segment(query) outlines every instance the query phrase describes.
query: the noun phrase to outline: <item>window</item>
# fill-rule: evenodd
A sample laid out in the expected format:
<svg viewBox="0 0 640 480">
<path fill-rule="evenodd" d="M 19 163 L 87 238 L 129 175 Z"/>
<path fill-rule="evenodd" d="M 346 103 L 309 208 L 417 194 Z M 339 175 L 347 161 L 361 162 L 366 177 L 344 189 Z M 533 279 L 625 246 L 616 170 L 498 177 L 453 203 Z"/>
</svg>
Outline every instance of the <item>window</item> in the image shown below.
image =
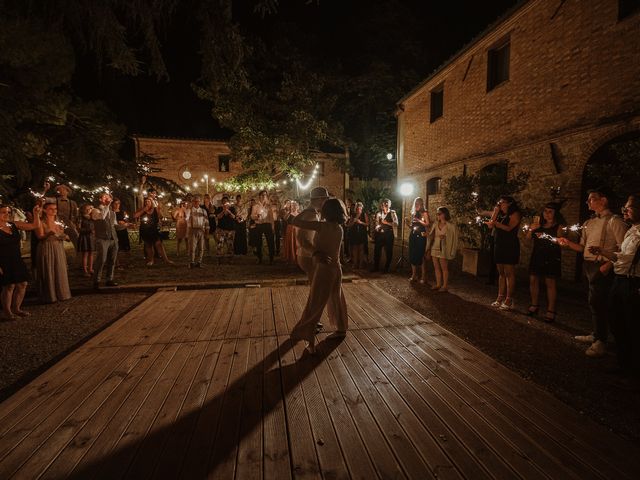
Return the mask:
<svg viewBox="0 0 640 480">
<path fill-rule="evenodd" d="M 495 47 L 489 50 L 488 55 L 487 78 L 487 92 L 492 90 L 509 79 L 510 53 L 510 39 L 506 38 Z"/>
<path fill-rule="evenodd" d="M 433 123 L 437 119 L 443 116 L 443 102 L 444 86 L 440 84 L 440 86 L 431 91 L 430 102 L 430 122 Z"/>
<path fill-rule="evenodd" d="M 435 177 L 429 180 L 428 179 L 426 187 L 427 195 L 437 195 L 441 193 L 441 178 L 439 177 Z"/>
<path fill-rule="evenodd" d="M 230 166 L 230 156 L 226 155 L 221 155 L 218 157 L 219 163 L 219 172 L 229 172 Z"/>
<path fill-rule="evenodd" d="M 640 11 L 640 0 L 618 0 L 618 20 L 621 20 L 636 13 Z"/>
</svg>

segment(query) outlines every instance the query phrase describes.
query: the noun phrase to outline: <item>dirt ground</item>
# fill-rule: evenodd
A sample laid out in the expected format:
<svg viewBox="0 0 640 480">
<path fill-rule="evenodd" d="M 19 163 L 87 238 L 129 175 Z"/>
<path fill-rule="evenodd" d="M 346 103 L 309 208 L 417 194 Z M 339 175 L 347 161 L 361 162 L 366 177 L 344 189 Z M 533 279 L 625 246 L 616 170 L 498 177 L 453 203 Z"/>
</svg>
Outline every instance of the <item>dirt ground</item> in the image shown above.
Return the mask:
<svg viewBox="0 0 640 480">
<path fill-rule="evenodd" d="M 484 281 L 458 271 L 452 273 L 450 292 L 433 292 L 426 286 L 408 281 L 406 269 L 385 275 L 351 271 L 347 264 L 345 274 L 365 278 L 470 343 L 528 380 L 538 385 L 583 414 L 603 424 L 613 431 L 636 442 L 640 442 L 640 389 L 637 384 L 609 372 L 615 367 L 614 345 L 603 359 L 591 359 L 584 354 L 585 346 L 574 341 L 572 336 L 588 332 L 590 323 L 584 287 L 571 282 L 561 282 L 558 319 L 552 325 L 524 315 L 528 302 L 526 285 L 522 284 L 516 299 L 516 310 L 512 312 L 498 311 L 488 305 L 495 299 L 495 288 Z M 205 268 L 190 270 L 184 257 L 177 259 L 176 265 L 159 264 L 149 268 L 144 266 L 140 253 L 137 249 L 129 258 L 123 258 L 124 268 L 117 271 L 116 279 L 121 285 L 115 289 L 106 289 L 99 293 L 92 292 L 90 279 L 83 276 L 74 259 L 70 259 L 70 282 L 75 296 L 69 301 L 51 305 L 39 305 L 33 293 L 24 305 L 32 316 L 13 322 L 0 322 L 0 350 L 3 354 L 0 369 L 0 400 L 7 397 L 65 355 L 136 306 L 159 286 L 170 284 L 202 284 L 226 282 L 249 283 L 271 280 L 306 278 L 295 267 L 278 260 L 272 265 L 258 265 L 253 256 L 239 257 L 219 265 L 215 258 L 205 257 Z M 170 255 L 175 247 L 169 243 Z"/>
</svg>

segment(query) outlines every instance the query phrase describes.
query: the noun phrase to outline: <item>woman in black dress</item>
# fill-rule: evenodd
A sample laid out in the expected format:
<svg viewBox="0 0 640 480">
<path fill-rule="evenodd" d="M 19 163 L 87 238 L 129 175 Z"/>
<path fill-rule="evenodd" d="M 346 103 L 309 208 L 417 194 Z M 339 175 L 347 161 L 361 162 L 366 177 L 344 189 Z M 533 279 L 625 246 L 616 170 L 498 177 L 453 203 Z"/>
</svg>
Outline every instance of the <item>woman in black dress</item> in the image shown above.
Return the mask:
<svg viewBox="0 0 640 480">
<path fill-rule="evenodd" d="M 368 230 L 369 220 L 368 216 L 364 210 L 363 202 L 356 202 L 351 215 L 347 224 L 347 230 L 346 235 L 348 239 L 352 264 L 354 269 L 360 269 L 365 267 L 365 254 L 364 256 L 365 246 L 368 241 Z"/>
<path fill-rule="evenodd" d="M 129 226 L 129 215 L 121 209 L 121 200 L 117 198 L 114 198 L 111 205 L 112 209 L 116 215 L 116 221 L 122 228 L 117 229 L 116 232 L 118 239 L 118 258 L 117 267 L 122 268 L 120 261 L 121 253 L 124 252 L 127 257 L 129 256 L 131 248 L 128 230 L 126 227 Z"/>
<path fill-rule="evenodd" d="M 411 211 L 411 217 L 407 219 L 407 225 L 410 229 L 409 242 L 409 261 L 411 265 L 412 274 L 409 280 L 414 281 L 420 280 L 421 283 L 427 283 L 427 262 L 424 262 L 427 242 L 427 237 L 425 233 L 430 223 L 429 215 L 425 208 L 424 201 L 422 197 L 415 197 Z M 421 277 L 419 279 L 418 268 L 421 268 Z"/>
<path fill-rule="evenodd" d="M 519 206 L 512 196 L 501 196 L 493 212 L 491 219 L 485 223 L 494 231 L 494 258 L 498 271 L 499 277 L 498 281 L 499 289 L 497 299 L 490 305 L 505 310 L 513 309 L 513 295 L 515 291 L 515 266 L 519 263 L 520 247 L 518 236 L 521 214 Z"/>
<path fill-rule="evenodd" d="M 550 202 L 545 205 L 540 215 L 534 216 L 532 224 L 527 232 L 527 239 L 533 240 L 533 249 L 529 265 L 531 303 L 526 314 L 532 316 L 538 313 L 539 303 L 540 279 L 544 278 L 546 287 L 548 304 L 544 320 L 548 322 L 554 321 L 556 316 L 557 280 L 561 274 L 561 248 L 556 240 L 562 233 L 566 222 L 560 212 L 560 203 Z"/>
<path fill-rule="evenodd" d="M 0 279 L 3 320 L 15 320 L 19 316 L 26 316 L 30 314 L 20 308 L 25 294 L 29 276 L 27 268 L 21 256 L 20 247 L 20 230 L 34 231 L 40 224 L 40 206 L 35 206 L 33 212 L 33 222 L 29 223 L 17 221 L 11 221 L 12 209 L 6 205 L 0 205 Z"/>
<path fill-rule="evenodd" d="M 154 262 L 154 245 L 156 250 L 167 264 L 174 264 L 168 258 L 161 239 L 159 226 L 160 220 L 160 215 L 158 211 L 158 207 L 154 206 L 153 200 L 147 196 L 144 200 L 142 208 L 135 212 L 134 217 L 140 220 L 140 236 L 144 243 L 145 256 L 147 266 L 152 266 Z"/>
</svg>

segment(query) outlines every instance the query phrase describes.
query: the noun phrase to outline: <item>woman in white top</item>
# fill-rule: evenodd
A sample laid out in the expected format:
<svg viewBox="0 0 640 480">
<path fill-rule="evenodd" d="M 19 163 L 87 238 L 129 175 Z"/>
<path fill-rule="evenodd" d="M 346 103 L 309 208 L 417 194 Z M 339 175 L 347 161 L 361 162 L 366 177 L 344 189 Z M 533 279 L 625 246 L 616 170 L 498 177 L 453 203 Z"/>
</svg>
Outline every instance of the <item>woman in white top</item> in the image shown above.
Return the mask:
<svg viewBox="0 0 640 480">
<path fill-rule="evenodd" d="M 299 215 L 291 221 L 295 227 L 317 231 L 314 240 L 314 270 L 309 295 L 306 306 L 299 321 L 294 328 L 291 334 L 293 340 L 305 340 L 307 344 L 306 348 L 309 353 L 315 353 L 315 331 L 317 326 L 326 305 L 330 322 L 335 326 L 337 330 L 329 337 L 336 338 L 344 337 L 348 326 L 347 307 L 341 284 L 342 278 L 342 273 L 340 261 L 340 249 L 343 236 L 343 225 L 347 219 L 346 207 L 342 201 L 333 197 L 324 203 L 321 212 L 322 221 L 313 221 L 301 220 Z"/>
<path fill-rule="evenodd" d="M 457 253 L 458 241 L 458 233 L 457 228 L 454 224 L 450 222 L 451 218 L 449 211 L 446 207 L 438 207 L 436 216 L 437 221 L 432 228 L 430 235 L 432 240 L 431 245 L 431 254 L 434 266 L 436 283 L 431 290 L 447 291 L 449 274 L 448 267 L 448 261 L 454 259 Z"/>
</svg>

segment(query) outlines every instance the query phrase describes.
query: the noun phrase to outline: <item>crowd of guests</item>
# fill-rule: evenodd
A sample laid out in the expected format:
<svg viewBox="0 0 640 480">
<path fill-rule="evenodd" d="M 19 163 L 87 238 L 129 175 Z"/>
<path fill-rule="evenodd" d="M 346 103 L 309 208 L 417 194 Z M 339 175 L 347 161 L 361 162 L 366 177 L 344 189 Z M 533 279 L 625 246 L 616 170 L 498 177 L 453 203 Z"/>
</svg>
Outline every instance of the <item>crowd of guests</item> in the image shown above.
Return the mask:
<svg viewBox="0 0 640 480">
<path fill-rule="evenodd" d="M 569 249 L 582 254 L 582 268 L 588 280 L 588 301 L 592 316 L 593 332 L 575 339 L 589 345 L 585 353 L 592 357 L 604 356 L 609 332 L 615 335 L 621 366 L 640 370 L 640 335 L 637 318 L 640 278 L 638 247 L 640 243 L 640 196 L 630 195 L 619 216 L 610 210 L 611 196 L 605 188 L 588 192 L 587 205 L 593 216 L 573 233 L 562 215 L 560 202 L 546 202 L 528 226 L 522 227 L 523 215 L 517 201 L 511 196 L 500 196 L 493 211 L 480 212 L 493 235 L 492 253 L 498 276 L 498 293 L 492 306 L 504 310 L 513 310 L 516 284 L 515 268 L 520 262 L 520 241 L 530 242 L 529 282 L 530 302 L 525 314 L 533 317 L 540 313 L 541 291 L 546 292 L 547 300 L 543 320 L 553 322 L 557 315 L 557 280 L 561 274 L 561 251 Z M 83 272 L 99 289 L 103 280 L 108 287 L 117 285 L 114 278 L 119 252 L 126 254 L 131 250 L 129 231 L 134 227 L 119 201 L 108 193 L 101 194 L 97 205 L 78 205 L 68 197 L 71 189 L 59 184 L 51 198 L 44 194 L 27 219 L 12 221 L 12 207 L 0 207 L 0 265 L 3 317 L 10 319 L 29 314 L 21 308 L 29 274 L 20 254 L 20 230 L 32 231 L 32 273 L 42 302 L 52 303 L 70 298 L 64 242 L 71 241 L 80 254 Z M 269 263 L 282 254 L 286 262 L 299 265 L 313 284 L 318 262 L 315 235 L 323 230 L 313 222 L 324 220 L 322 208 L 329 197 L 326 189 L 313 189 L 308 207 L 304 209 L 293 199 L 281 204 L 265 190 L 244 204 L 240 195 L 233 198 L 224 195 L 215 205 L 210 196 L 189 195 L 168 213 L 175 222 L 177 256 L 187 253 L 190 268 L 202 267 L 204 254 L 214 255 L 220 262 L 235 255 L 245 255 L 252 249 L 258 263 L 262 263 L 265 243 Z M 324 254 L 323 261 L 351 262 L 352 268 L 388 272 L 392 264 L 396 230 L 402 221 L 408 232 L 408 259 L 411 266 L 410 281 L 428 284 L 428 265 L 433 264 L 434 280 L 430 286 L 432 290 L 447 291 L 449 287 L 449 262 L 455 258 L 459 247 L 458 230 L 447 207 L 439 207 L 433 220 L 428 213 L 423 198 L 416 197 L 406 217 L 400 220 L 389 199 L 382 199 L 377 212 L 370 217 L 361 201 L 344 203 L 344 222 L 336 212 L 330 213 L 340 227 L 331 234 L 331 252 Z M 152 267 L 158 258 L 172 265 L 164 246 L 160 226 L 165 214 L 154 189 L 150 187 L 134 214 L 147 265 Z M 330 299 L 317 300 L 318 304 L 332 303 L 341 312 L 339 295 Z M 340 230 L 340 249 L 335 252 L 333 235 Z M 369 243 L 373 245 L 373 262 L 369 263 Z M 324 278 L 334 278 L 336 273 L 323 272 Z"/>
</svg>

